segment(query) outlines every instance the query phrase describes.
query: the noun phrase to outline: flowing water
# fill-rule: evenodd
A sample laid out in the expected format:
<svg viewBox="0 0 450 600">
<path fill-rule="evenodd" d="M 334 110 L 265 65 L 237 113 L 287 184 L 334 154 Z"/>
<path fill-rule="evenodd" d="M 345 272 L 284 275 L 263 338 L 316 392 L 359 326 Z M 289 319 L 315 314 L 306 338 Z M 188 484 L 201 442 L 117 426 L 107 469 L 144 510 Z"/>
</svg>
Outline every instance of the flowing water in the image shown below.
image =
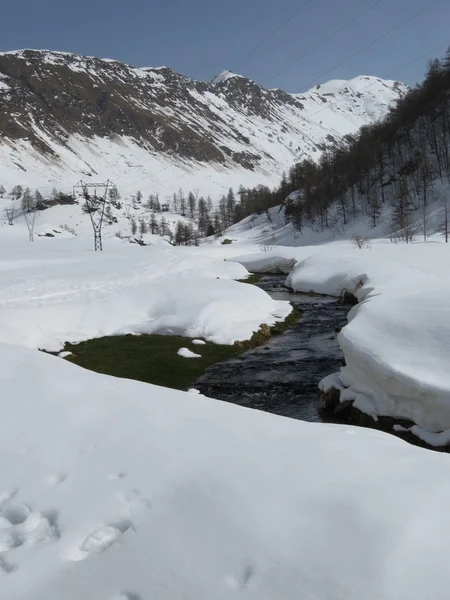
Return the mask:
<svg viewBox="0 0 450 600">
<path fill-rule="evenodd" d="M 244 406 L 307 421 L 321 421 L 317 406 L 318 384 L 322 378 L 338 370 L 344 363 L 343 355 L 337 342 L 337 330 L 346 324 L 349 306 L 340 304 L 336 298 L 293 293 L 284 287 L 285 276 L 267 276 L 263 276 L 259 286 L 277 300 L 288 300 L 299 306 L 303 312 L 302 318 L 294 327 L 281 335 L 272 337 L 266 345 L 247 352 L 236 359 L 214 365 L 193 385 L 205 395 Z"/>
</svg>

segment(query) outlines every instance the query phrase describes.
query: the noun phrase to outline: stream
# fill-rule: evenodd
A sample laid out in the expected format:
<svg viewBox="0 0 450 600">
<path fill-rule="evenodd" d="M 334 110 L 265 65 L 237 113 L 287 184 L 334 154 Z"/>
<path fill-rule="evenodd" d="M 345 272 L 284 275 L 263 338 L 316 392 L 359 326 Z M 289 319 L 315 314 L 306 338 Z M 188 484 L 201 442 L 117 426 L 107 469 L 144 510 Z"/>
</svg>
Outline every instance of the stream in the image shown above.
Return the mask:
<svg viewBox="0 0 450 600">
<path fill-rule="evenodd" d="M 271 338 L 266 345 L 247 352 L 236 359 L 211 366 L 193 386 L 204 395 L 243 406 L 307 421 L 322 421 L 317 406 L 318 384 L 322 378 L 338 370 L 344 363 L 343 354 L 338 344 L 336 330 L 346 325 L 349 306 L 339 303 L 337 298 L 294 293 L 284 287 L 285 275 L 264 275 L 258 285 L 277 300 L 286 300 L 296 304 L 303 312 L 302 318 L 294 327 L 282 334 Z"/>
</svg>

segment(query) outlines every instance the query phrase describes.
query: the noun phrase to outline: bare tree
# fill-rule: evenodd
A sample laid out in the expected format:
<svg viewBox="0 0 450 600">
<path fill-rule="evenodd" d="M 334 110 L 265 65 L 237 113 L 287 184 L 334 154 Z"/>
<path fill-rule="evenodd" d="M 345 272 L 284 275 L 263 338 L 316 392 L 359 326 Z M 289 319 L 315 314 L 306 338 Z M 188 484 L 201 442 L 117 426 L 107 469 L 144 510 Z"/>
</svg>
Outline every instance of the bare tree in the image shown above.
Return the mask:
<svg viewBox="0 0 450 600">
<path fill-rule="evenodd" d="M 275 244 L 275 237 L 273 234 L 267 238 L 260 243 L 260 247 L 263 252 L 268 252 L 272 250 Z"/>
<path fill-rule="evenodd" d="M 147 225 L 144 219 L 142 217 L 139 222 L 139 230 L 141 237 L 145 234 L 147 234 L 148 230 Z"/>
<path fill-rule="evenodd" d="M 368 239 L 368 238 L 358 234 L 353 234 L 351 240 L 353 247 L 354 247 L 359 249 L 370 248 L 370 243 Z"/>
</svg>

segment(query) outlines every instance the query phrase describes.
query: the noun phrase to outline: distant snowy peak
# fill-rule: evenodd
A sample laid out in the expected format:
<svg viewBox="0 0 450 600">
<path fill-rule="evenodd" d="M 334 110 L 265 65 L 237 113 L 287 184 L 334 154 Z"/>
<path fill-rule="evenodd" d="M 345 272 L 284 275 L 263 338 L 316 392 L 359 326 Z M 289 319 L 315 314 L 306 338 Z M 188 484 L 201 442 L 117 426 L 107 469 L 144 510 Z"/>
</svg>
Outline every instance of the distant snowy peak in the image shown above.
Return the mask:
<svg viewBox="0 0 450 600">
<path fill-rule="evenodd" d="M 222 83 L 234 78 L 240 78 L 245 79 L 243 76 L 232 72 L 229 70 L 223 70 L 212 79 L 211 83 L 214 84 Z"/>
<path fill-rule="evenodd" d="M 396 90 L 403 93 L 409 88 L 401 82 L 390 80 L 385 80 L 372 76 L 359 76 L 349 80 L 331 80 L 322 84 L 318 84 L 306 92 L 306 94 L 311 94 L 315 93 L 323 95 L 334 95 L 354 93 L 360 93 L 368 91 L 375 92 L 386 90 Z"/>
</svg>

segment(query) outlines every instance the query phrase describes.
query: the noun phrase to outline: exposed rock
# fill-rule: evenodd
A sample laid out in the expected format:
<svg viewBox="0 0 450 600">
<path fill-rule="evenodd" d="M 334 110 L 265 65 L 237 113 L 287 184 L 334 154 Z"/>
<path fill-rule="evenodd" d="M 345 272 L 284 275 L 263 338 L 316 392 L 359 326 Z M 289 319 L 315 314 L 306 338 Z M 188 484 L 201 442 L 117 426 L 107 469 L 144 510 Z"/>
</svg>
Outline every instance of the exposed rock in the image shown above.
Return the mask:
<svg viewBox="0 0 450 600">
<path fill-rule="evenodd" d="M 323 421 L 344 424 L 375 429 L 394 435 L 414 445 L 437 451 L 446 452 L 450 452 L 450 446 L 440 447 L 433 447 L 417 437 L 409 431 L 398 431 L 394 429 L 394 425 L 400 425 L 407 430 L 415 424 L 413 422 L 402 419 L 395 419 L 391 417 L 382 416 L 378 416 L 376 420 L 371 416 L 363 412 L 356 408 L 352 400 L 340 401 L 340 390 L 333 388 L 326 392 L 319 390 L 318 395 L 318 405 Z"/>
<path fill-rule="evenodd" d="M 95 135 L 119 142 L 124 138 L 131 140 L 154 156 L 161 153 L 185 166 L 187 160 L 267 173 L 269 169 L 278 180 L 280 173 L 280 156 L 283 155 L 283 169 L 304 157 L 318 156 L 317 149 L 336 145 L 343 135 L 333 129 L 333 114 L 323 117 L 325 122 L 307 118 L 310 112 L 313 116 L 322 103 L 316 89 L 302 95 L 290 94 L 278 89 L 266 89 L 247 78 L 226 72 L 209 83 L 195 81 L 168 68 L 136 68 L 116 61 L 59 52 L 32 50 L 21 50 L 8 53 L 0 53 L 0 144 L 9 155 L 9 166 L 16 171 L 25 169 L 19 157 L 25 148 L 17 142 L 25 142 L 63 168 L 57 148 L 62 147 L 78 153 L 71 140 L 74 135 L 91 141 Z M 406 87 L 372 78 L 363 94 L 355 88 L 344 94 L 341 89 L 329 94 L 332 114 L 334 102 L 347 102 L 337 108 L 341 123 L 351 104 L 353 113 L 348 120 L 348 133 L 353 133 L 362 125 L 371 123 L 405 92 Z M 96 175 L 96 170 L 92 167 L 86 175 Z"/>
</svg>

